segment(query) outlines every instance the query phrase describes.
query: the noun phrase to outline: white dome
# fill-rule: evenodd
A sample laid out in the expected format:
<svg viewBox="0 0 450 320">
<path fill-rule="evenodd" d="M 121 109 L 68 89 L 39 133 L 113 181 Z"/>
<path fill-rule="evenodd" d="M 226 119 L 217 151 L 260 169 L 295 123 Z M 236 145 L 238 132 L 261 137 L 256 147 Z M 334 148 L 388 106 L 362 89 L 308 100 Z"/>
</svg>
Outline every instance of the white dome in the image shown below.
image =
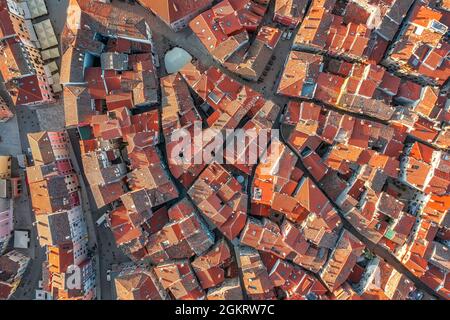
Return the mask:
<svg viewBox="0 0 450 320">
<path fill-rule="evenodd" d="M 165 63 L 166 71 L 170 74 L 178 72 L 181 69 L 188 63 L 192 61 L 192 56 L 187 52 L 183 49 L 178 47 L 175 47 L 175 48 L 167 52 L 165 56 Z"/>
</svg>

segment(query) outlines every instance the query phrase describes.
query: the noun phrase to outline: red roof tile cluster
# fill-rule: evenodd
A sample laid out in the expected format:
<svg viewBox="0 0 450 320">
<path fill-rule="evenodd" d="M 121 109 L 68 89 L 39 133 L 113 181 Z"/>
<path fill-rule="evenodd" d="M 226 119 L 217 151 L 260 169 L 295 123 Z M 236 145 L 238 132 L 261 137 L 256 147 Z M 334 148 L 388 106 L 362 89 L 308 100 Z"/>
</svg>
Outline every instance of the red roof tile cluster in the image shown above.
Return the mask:
<svg viewBox="0 0 450 320">
<path fill-rule="evenodd" d="M 337 0 L 313 0 L 296 36 L 293 46 L 295 48 L 311 48 L 317 50 L 321 50 L 325 49 L 328 35 L 333 18 L 332 10 Z"/>
<path fill-rule="evenodd" d="M 239 250 L 239 254 L 240 264 L 243 276 L 243 285 L 249 299 L 254 300 L 267 300 L 274 299 L 275 297 L 274 285 L 269 276 L 268 272 L 261 259 L 259 252 L 249 247 L 241 247 Z"/>
<path fill-rule="evenodd" d="M 319 180 L 329 196 L 336 201 L 344 211 L 348 211 L 349 219 L 355 222 L 359 219 L 357 224 L 367 236 L 375 242 L 390 240 L 389 244 L 394 247 L 403 245 L 412 229 L 414 218 L 409 214 L 403 211 L 404 204 L 395 202 L 391 195 L 382 192 L 388 176 L 398 179 L 401 168 L 399 160 L 403 150 L 403 146 L 406 136 L 404 128 L 392 127 L 369 121 L 357 120 L 351 117 L 339 115 L 333 111 L 322 112 L 316 105 L 305 103 L 291 103 L 287 110 L 285 122 L 291 126 L 296 125 L 289 138 L 290 143 L 295 147 L 304 158 L 304 162 L 312 174 Z M 325 154 L 319 148 L 325 144 L 333 144 L 327 148 Z M 389 215 L 392 220 L 389 224 L 385 221 Z M 307 159 L 312 156 L 314 160 L 308 163 Z M 314 137 L 319 141 L 312 143 Z M 321 165 L 325 168 L 317 171 Z M 362 168 L 353 167 L 352 163 Z M 323 156 L 318 155 L 319 150 Z"/>
<path fill-rule="evenodd" d="M 344 24 L 344 18 L 340 16 L 333 16 L 326 42 L 326 48 L 330 54 L 343 55 L 356 58 L 363 57 L 371 35 L 371 30 L 364 24 L 355 23 L 351 21 Z"/>
<path fill-rule="evenodd" d="M 423 143 L 417 141 L 404 148 L 408 132 L 415 136 L 414 129 L 405 125 L 405 121 L 394 121 L 388 125 L 382 125 L 376 122 L 356 119 L 338 114 L 333 111 L 324 111 L 314 104 L 291 102 L 288 106 L 284 120 L 286 124 L 293 128 L 288 140 L 304 157 L 319 151 L 323 154 L 314 161 L 323 163 L 329 168 L 325 175 L 315 175 L 327 193 L 347 213 L 346 218 L 366 237 L 394 252 L 400 252 L 406 266 L 428 281 L 444 285 L 445 277 L 438 277 L 426 268 L 445 270 L 445 255 L 435 238 L 448 237 L 448 225 L 445 212 L 446 196 L 450 182 L 448 175 L 448 155 Z M 412 191 L 415 200 L 398 200 L 402 191 L 388 181 L 387 176 L 407 183 L 415 188 L 426 192 Z M 411 283 L 399 273 L 391 281 L 403 291 L 397 296 L 407 299 L 415 290 Z M 391 300 L 395 293 L 382 288 L 377 291 L 366 291 L 362 296 Z M 427 242 L 422 241 L 421 235 L 414 232 L 418 223 L 431 230 L 432 234 L 427 233 Z M 430 286 L 445 296 L 446 289 L 434 285 Z M 321 139 L 328 146 L 325 152 L 320 151 Z M 417 212 L 422 212 L 421 218 L 416 221 Z M 320 142 L 311 143 L 316 135 Z M 415 201 L 424 201 L 423 205 L 414 204 Z M 313 165 L 309 171 L 314 174 Z M 355 168 L 351 163 L 358 164 Z"/>
<path fill-rule="evenodd" d="M 217 4 L 211 9 L 199 15 L 191 21 L 189 25 L 206 49 L 211 53 L 213 57 L 227 68 L 245 79 L 253 81 L 258 81 L 261 77 L 275 50 L 282 37 L 282 30 L 268 25 L 259 25 L 262 23 L 268 7 L 269 1 L 249 0 L 225 0 Z"/>
<path fill-rule="evenodd" d="M 365 7 L 369 7 L 369 11 L 375 8 L 375 12 L 379 11 L 375 16 L 371 16 L 368 22 L 372 24 L 376 27 L 375 31 L 379 37 L 376 41 L 387 42 L 393 40 L 402 23 L 414 1 L 412 0 L 385 0 L 377 1 L 363 0 Z M 370 20 L 372 18 L 372 23 Z"/>
<path fill-rule="evenodd" d="M 33 209 L 36 214 L 46 214 L 61 211 L 68 210 L 80 204 L 79 195 L 79 188 L 78 177 L 72 167 L 68 153 L 69 143 L 67 132 L 41 132 L 30 134 L 28 137 L 32 153 L 35 160 L 35 165 L 27 168 L 27 174 Z M 61 149 L 67 152 L 60 152 Z"/>
<path fill-rule="evenodd" d="M 132 108 L 137 105 L 152 103 L 157 102 L 157 95 L 156 91 L 158 87 L 156 76 L 156 68 L 151 53 L 130 54 L 126 56 L 129 65 L 129 69 L 124 71 L 120 70 L 110 69 L 106 66 L 98 67 L 90 67 L 85 69 L 84 79 L 86 83 L 91 99 L 98 100 L 106 100 L 106 106 L 108 110 L 112 110 L 123 107 Z"/>
<path fill-rule="evenodd" d="M 93 117 L 103 112 L 104 104 L 109 111 L 125 107 L 130 109 L 136 106 L 154 103 L 158 102 L 158 83 L 156 75 L 156 66 L 157 60 L 153 53 L 153 41 L 146 22 L 139 16 L 115 7 L 98 2 L 81 1 L 74 0 L 70 2 L 68 11 L 69 15 L 66 27 L 63 31 L 61 81 L 65 86 L 64 91 L 66 124 L 70 126 L 90 123 Z M 100 66 L 94 66 L 93 54 L 100 57 Z M 99 40 L 97 33 L 109 39 L 104 43 Z"/>
<path fill-rule="evenodd" d="M 200 300 L 205 298 L 205 293 L 201 287 L 195 275 L 189 260 L 179 260 L 175 261 L 168 261 L 158 265 L 155 268 L 155 272 L 161 283 L 164 289 L 168 290 L 175 299 L 180 300 Z"/>
<path fill-rule="evenodd" d="M 192 262 L 192 266 L 198 278 L 203 289 L 206 289 L 216 287 L 226 281 L 226 269 L 230 266 L 232 259 L 232 253 L 226 242 L 222 239 L 206 253 L 198 257 Z"/>
<path fill-rule="evenodd" d="M 148 243 L 145 248 L 146 252 L 146 258 L 155 263 L 161 263 L 170 259 L 179 259 L 190 258 L 195 255 L 200 256 L 214 244 L 214 236 L 209 230 L 206 224 L 196 212 L 194 207 L 191 202 L 185 198 L 169 209 L 168 212 L 169 222 L 160 230 L 148 238 Z"/>
<path fill-rule="evenodd" d="M 286 150 L 281 152 L 278 158 L 273 159 L 269 162 L 258 166 L 253 184 L 252 214 L 267 217 L 276 217 L 282 214 L 295 223 L 301 223 L 302 227 L 298 229 L 284 221 L 280 228 L 264 219 L 262 224 L 255 221 L 249 221 L 241 236 L 241 241 L 260 250 L 268 251 L 284 259 L 289 259 L 306 268 L 317 272 L 325 261 L 328 249 L 333 247 L 337 239 L 336 233 L 341 225 L 340 218 L 320 189 L 308 178 L 303 177 L 303 172 L 294 166 L 299 159 Z M 273 141 L 271 147 L 275 147 Z"/>
<path fill-rule="evenodd" d="M 245 79 L 253 81 L 258 81 L 261 77 L 267 65 L 270 61 L 276 48 L 282 37 L 282 30 L 280 29 L 268 26 L 262 26 L 256 35 L 251 45 L 247 46 L 241 47 L 238 52 L 225 62 L 223 65 L 240 76 Z"/>
<path fill-rule="evenodd" d="M 74 0 L 70 0 L 68 10 L 68 15 L 66 27 L 73 35 L 78 36 L 79 31 L 88 32 L 93 30 L 97 31 L 101 34 L 117 38 L 122 38 L 132 40 L 137 40 L 143 42 L 148 42 L 151 37 L 148 26 L 144 19 L 138 15 L 129 11 L 123 10 L 118 7 L 98 1 Z"/>
<path fill-rule="evenodd" d="M 305 14 L 308 3 L 307 0 L 276 0 L 275 3 L 274 17 L 273 20 L 291 28 L 295 28 L 299 25 L 303 18 Z"/>
<path fill-rule="evenodd" d="M 321 71 L 322 65 L 322 56 L 304 52 L 292 51 L 287 59 L 283 74 L 279 83 L 277 93 L 291 97 L 306 98 L 311 98 L 313 97 L 318 84 L 317 80 Z"/>
<path fill-rule="evenodd" d="M 409 300 L 417 290 L 412 281 L 396 270 L 390 265 L 380 259 L 376 258 L 371 263 L 372 267 L 365 270 L 364 277 L 358 285 L 359 292 L 363 299 L 378 300 Z M 367 276 L 372 276 L 377 280 L 370 283 L 365 280 Z"/>
<path fill-rule="evenodd" d="M 118 300 L 164 300 L 168 299 L 168 294 L 162 287 L 154 271 L 154 268 L 150 268 L 144 265 L 129 263 L 119 265 L 118 275 L 114 278 L 114 282 L 116 294 Z"/>
<path fill-rule="evenodd" d="M 406 254 L 403 255 L 402 262 L 415 275 L 423 280 L 428 286 L 434 290 L 441 296 L 447 299 L 449 298 L 450 291 L 448 278 L 449 260 L 448 249 L 439 242 L 435 241 L 436 236 L 441 237 L 443 233 L 437 234 L 440 225 L 425 217 L 417 226 L 417 230 L 412 241 L 409 245 Z"/>
<path fill-rule="evenodd" d="M 201 66 L 192 64 L 187 64 L 180 72 L 189 85 L 211 108 L 205 111 L 210 115 L 206 120 L 210 128 L 219 131 L 225 128 L 235 128 L 239 123 L 250 111 L 254 114 L 264 105 L 265 101 L 263 96 L 249 87 L 241 84 L 234 80 L 217 69 L 212 67 L 202 73 Z"/>
<path fill-rule="evenodd" d="M 248 32 L 252 32 L 256 31 L 262 20 L 267 8 L 267 3 L 263 4 L 259 1 L 247 0 L 224 0 L 216 5 L 211 9 L 204 12 L 192 20 L 189 24 L 190 27 L 200 40 L 208 51 L 219 61 L 223 63 L 244 45 L 248 43 L 249 39 Z"/>
<path fill-rule="evenodd" d="M 333 246 L 336 239 L 335 237 L 328 235 L 328 245 L 325 239 L 320 243 L 314 238 L 319 230 L 308 227 L 300 229 L 293 224 L 285 220 L 281 227 L 264 217 L 263 220 L 249 219 L 245 228 L 241 236 L 241 243 L 261 251 L 267 252 L 282 259 L 287 259 L 313 272 L 318 272 L 325 262 L 327 257 L 327 251 L 326 247 Z M 320 245 L 320 248 L 314 245 L 314 243 Z M 322 228 L 322 235 L 324 231 Z"/>
<path fill-rule="evenodd" d="M 449 200 L 450 185 L 449 130 L 448 94 L 436 85 L 444 82 L 446 49 L 443 35 L 447 30 L 447 11 L 431 4 L 418 3 L 413 9 L 405 30 L 395 37 L 414 0 L 312 0 L 309 10 L 307 1 L 275 0 L 274 20 L 290 28 L 300 26 L 280 79 L 274 84 L 281 96 L 272 99 L 286 104 L 285 113 L 279 118 L 280 107 L 268 99 L 273 92 L 258 92 L 259 84 L 234 79 L 259 80 L 282 38 L 282 30 L 263 24 L 270 0 L 223 0 L 204 12 L 211 0 L 182 3 L 178 1 L 142 2 L 177 32 L 188 25 L 221 68 L 195 59 L 175 74 L 161 78 L 161 107 L 158 112 L 148 102 L 158 103 L 155 49 L 146 21 L 116 6 L 78 0 L 70 0 L 67 28 L 64 32 L 62 77 L 65 88 L 67 124 L 78 127 L 84 172 L 98 207 L 113 206 L 107 220 L 119 248 L 134 261 L 123 266 L 115 282 L 118 299 L 131 299 L 307 299 L 351 300 L 356 299 L 421 299 L 422 294 L 407 277 L 368 250 L 364 238 L 388 251 L 440 296 L 448 298 L 449 253 L 445 243 L 450 239 Z M 46 273 L 55 296 L 64 299 L 82 297 L 83 293 L 64 290 L 64 270 L 74 260 L 70 253 L 82 246 L 63 241 L 68 212 L 80 197 L 67 197 L 63 184 L 78 188 L 66 149 L 51 135 L 30 141 L 36 165 L 27 171 L 31 184 L 46 181 L 35 190 L 34 203 L 60 210 L 54 214 L 40 213 L 42 224 L 63 226 L 45 236 L 50 247 Z M 268 135 L 277 125 L 281 118 L 282 141 L 273 137 L 262 143 L 254 136 L 236 147 L 229 129 L 241 128 Z M 217 136 L 226 132 L 224 153 L 212 151 Z M 181 149 L 179 141 L 182 134 L 191 134 Z M 78 261 L 89 274 L 89 260 Z M 48 202 L 40 189 L 48 185 Z M 234 160 L 256 158 L 257 164 Z M 357 230 L 352 233 L 344 226 L 348 222 Z M 2 67 L 2 74 L 15 73 Z"/>
<path fill-rule="evenodd" d="M 404 179 L 406 183 L 420 190 L 424 190 L 435 187 L 439 184 L 439 180 L 443 178 L 443 191 L 437 193 L 446 193 L 450 181 L 445 181 L 450 177 L 446 174 L 440 176 L 438 171 L 436 174 L 435 170 L 439 170 L 440 163 L 446 168 L 444 170 L 448 169 L 448 159 L 446 162 L 445 158 L 441 158 L 441 153 L 438 151 L 420 142 L 414 142 L 411 147 L 402 167 L 402 179 Z M 432 192 L 436 194 L 436 191 Z"/>
<path fill-rule="evenodd" d="M 171 27 L 174 31 L 178 31 L 186 27 L 190 20 L 198 14 L 207 8 L 212 4 L 213 0 L 198 0 L 194 1 L 174 0 L 164 0 L 160 1 L 144 0 L 137 1 L 144 7 L 149 9 Z"/>
<path fill-rule="evenodd" d="M 362 114 L 383 120 L 390 120 L 396 110 L 392 105 L 393 97 L 400 98 L 402 94 L 399 78 L 391 74 L 382 67 L 374 64 L 352 64 L 342 60 L 326 59 L 321 55 L 296 51 L 292 51 L 287 60 L 283 74 L 279 83 L 277 93 L 283 95 L 295 98 L 312 99 L 355 113 Z M 326 62 L 326 70 L 324 67 Z"/>
<path fill-rule="evenodd" d="M 50 82 L 44 70 L 44 63 L 40 54 L 40 45 L 37 40 L 35 32 L 31 20 L 25 19 L 24 15 L 5 4 L 0 7 L 0 72 L 13 102 L 17 106 L 27 106 L 49 104 L 55 102 L 54 94 L 50 86 Z"/>
<path fill-rule="evenodd" d="M 260 164 L 257 169 L 253 185 L 253 195 L 252 200 L 255 205 L 255 214 L 266 216 L 270 215 L 270 209 L 281 213 L 294 222 L 301 222 L 311 213 L 318 215 L 327 215 L 333 210 L 326 198 L 310 179 L 303 177 L 303 173 L 296 165 L 298 158 L 289 150 L 278 142 L 272 142 L 269 148 L 269 152 L 274 152 L 278 149 L 281 152 L 275 156 L 269 157 L 269 161 Z M 329 218 L 336 214 L 330 213 Z"/>
<path fill-rule="evenodd" d="M 122 201 L 127 201 L 127 210 L 138 207 L 140 202 L 142 206 L 156 207 L 178 197 L 178 192 L 169 177 L 161 162 L 160 155 L 155 147 L 159 142 L 159 116 L 157 111 L 150 111 L 132 116 L 127 108 L 119 108 L 105 114 L 92 117 L 91 127 L 94 137 L 105 140 L 115 140 L 122 139 L 127 142 L 127 152 L 130 163 L 131 171 L 127 176 L 127 169 L 119 150 L 105 150 L 101 148 L 101 143 L 97 145 L 96 150 L 86 153 L 82 155 L 83 164 L 87 179 L 93 192 L 98 207 L 102 207 L 122 197 Z M 131 191 L 128 195 L 125 190 L 126 183 Z"/>
<path fill-rule="evenodd" d="M 10 299 L 19 286 L 23 276 L 27 268 L 30 261 L 30 258 L 23 254 L 15 250 L 14 250 L 0 256 L 0 270 L 2 270 L 0 277 L 0 300 L 6 300 Z"/>
<path fill-rule="evenodd" d="M 247 217 L 246 211 L 247 209 L 247 196 L 243 190 L 243 186 L 222 166 L 214 162 L 204 170 L 190 189 L 188 193 L 201 212 L 207 217 L 209 221 L 213 224 L 231 241 L 238 236 L 246 223 Z"/>
<path fill-rule="evenodd" d="M 143 223 L 147 222 L 150 217 L 148 213 L 141 213 L 139 216 L 135 217 L 131 214 L 123 207 L 119 207 L 110 213 L 108 221 L 114 236 L 117 245 L 123 247 L 125 252 L 131 254 L 133 257 L 141 252 L 146 242 L 145 234 L 141 227 Z M 124 248 L 130 248 L 128 251 Z"/>
<path fill-rule="evenodd" d="M 348 1 L 344 5 L 334 0 L 313 0 L 293 44 L 295 49 L 310 49 L 318 51 L 325 51 L 332 55 L 358 60 L 372 60 L 377 63 L 382 60 L 389 43 L 394 37 L 413 2 L 412 0 L 398 1 L 391 0 L 371 1 L 367 0 L 359 1 Z"/>
<path fill-rule="evenodd" d="M 249 87 L 241 85 L 215 68 L 210 68 L 203 72 L 200 64 L 188 64 L 180 72 L 190 87 L 206 102 L 204 111 L 208 128 L 204 130 L 199 126 L 199 116 L 193 105 L 188 91 L 181 79 L 176 80 L 177 93 L 173 93 L 167 86 L 163 91 L 166 97 L 163 102 L 167 113 L 163 117 L 163 128 L 168 127 L 165 131 L 167 153 L 169 154 L 169 165 L 174 176 L 180 179 L 185 186 L 190 186 L 203 168 L 202 164 L 195 161 L 200 155 L 204 159 L 212 158 L 214 161 L 214 156 L 206 154 L 202 149 L 197 146 L 197 142 L 192 143 L 189 150 L 185 150 L 181 155 L 175 155 L 176 160 L 171 156 L 179 138 L 175 137 L 185 129 L 192 135 L 196 126 L 203 134 L 203 146 L 211 144 L 216 136 L 225 129 L 235 129 L 245 116 L 254 118 L 247 126 L 254 126 L 257 133 L 262 129 L 268 129 L 270 125 L 270 118 L 274 117 L 278 106 L 266 102 L 262 95 L 253 90 Z M 171 114 L 178 109 L 192 110 L 178 120 Z M 181 106 L 177 101 L 181 101 L 180 97 L 188 97 Z M 246 172 L 249 168 L 238 166 L 240 170 Z M 231 150 L 231 154 L 236 153 Z"/>
<path fill-rule="evenodd" d="M 377 65 L 371 64 L 366 66 L 355 64 L 350 72 L 349 76 L 346 78 L 346 82 L 342 89 L 341 95 L 336 105 L 354 113 L 360 113 L 383 120 L 390 120 L 394 113 L 395 109 L 392 105 L 392 97 L 396 96 L 398 92 L 400 83 L 400 79 L 386 71 L 385 69 Z"/>
<path fill-rule="evenodd" d="M 238 135 L 234 138 L 234 144 L 228 144 L 225 148 L 225 160 L 235 168 L 247 175 L 250 175 L 256 164 L 256 161 L 262 158 L 267 150 L 267 144 L 270 138 L 272 127 L 280 111 L 280 107 L 272 102 L 268 100 L 264 105 L 243 127 L 245 131 L 246 135 L 245 139 L 240 139 Z"/>
<path fill-rule="evenodd" d="M 192 139 L 194 133 L 195 127 L 201 124 L 202 119 L 195 106 L 187 84 L 180 74 L 167 76 L 161 79 L 162 95 L 162 128 L 166 143 L 166 151 L 168 155 L 168 162 L 170 170 L 173 176 L 180 181 L 183 185 L 188 186 L 192 184 L 198 175 L 204 169 L 204 164 L 198 163 L 194 161 L 196 155 L 195 150 L 190 155 L 190 159 L 187 158 L 189 154 L 186 149 L 181 159 L 173 159 L 172 155 L 179 142 L 176 134 L 185 132 L 190 134 Z"/>
<path fill-rule="evenodd" d="M 319 74 L 317 81 L 317 88 L 314 95 L 314 98 L 328 104 L 332 105 L 336 105 L 338 101 L 342 91 L 346 79 L 338 75 L 333 74 L 324 72 Z"/>
<path fill-rule="evenodd" d="M 36 215 L 38 238 L 41 245 L 47 248 L 47 258 L 44 272 L 47 276 L 44 286 L 45 290 L 50 293 L 53 298 L 65 300 L 91 299 L 95 298 L 95 274 L 92 260 L 87 256 L 88 246 L 88 238 L 86 222 L 83 213 L 80 187 L 77 174 L 72 166 L 68 134 L 64 131 L 58 132 L 48 132 L 44 131 L 27 135 L 34 160 L 34 166 L 27 167 L 27 176 L 33 209 Z M 66 279 L 71 273 L 72 266 L 77 266 L 84 272 L 81 281 L 82 287 L 74 289 L 67 286 Z"/>
<path fill-rule="evenodd" d="M 230 278 L 225 280 L 221 286 L 208 290 L 207 300 L 243 300 L 243 295 L 242 290 L 239 279 L 235 277 L 236 278 Z"/>
<path fill-rule="evenodd" d="M 411 17 L 409 18 L 406 30 L 402 32 L 400 40 L 395 43 L 389 53 L 387 62 L 400 68 L 402 72 L 432 80 L 441 85 L 447 80 L 450 66 L 447 58 L 449 53 L 450 47 L 444 37 L 448 30 L 449 11 L 434 9 L 423 3 L 417 3 L 414 8 Z"/>
<path fill-rule="evenodd" d="M 325 266 L 320 273 L 320 275 L 325 284 L 333 293 L 339 286 L 343 284 L 350 274 L 351 271 L 355 265 L 365 246 L 351 234 L 348 231 L 344 230 L 339 239 L 337 244 Z"/>
<path fill-rule="evenodd" d="M 443 195 L 431 195 L 426 203 L 423 208 L 422 214 L 429 220 L 434 222 L 439 225 L 443 225 L 445 229 L 441 231 L 446 240 L 449 235 L 447 230 L 449 225 L 445 225 L 446 221 L 446 211 L 449 206 L 450 196 L 445 194 Z"/>
<path fill-rule="evenodd" d="M 2 45 L 1 49 L 3 57 L 0 61 L 1 65 L 1 72 L 2 76 L 6 82 L 30 73 L 29 67 L 26 60 L 27 56 L 20 52 L 20 46 L 21 42 L 19 38 L 8 38 L 1 41 Z M 2 12 L 6 12 L 5 10 Z"/>
<path fill-rule="evenodd" d="M 269 274 L 269 276 L 275 287 L 279 288 L 284 292 L 286 299 L 299 300 L 315 300 L 313 299 L 327 300 L 327 290 L 315 276 L 288 262 L 278 259 Z"/>
</svg>

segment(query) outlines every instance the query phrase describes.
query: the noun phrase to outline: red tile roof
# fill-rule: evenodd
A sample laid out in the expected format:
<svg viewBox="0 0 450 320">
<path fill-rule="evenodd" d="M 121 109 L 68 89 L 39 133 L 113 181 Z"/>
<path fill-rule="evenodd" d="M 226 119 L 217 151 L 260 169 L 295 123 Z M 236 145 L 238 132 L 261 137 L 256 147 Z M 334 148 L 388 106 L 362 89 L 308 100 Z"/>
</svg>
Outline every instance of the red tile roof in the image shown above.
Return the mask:
<svg viewBox="0 0 450 320">
<path fill-rule="evenodd" d="M 139 3 L 146 8 L 151 10 L 159 17 L 168 24 L 170 25 L 195 14 L 211 5 L 213 0 L 198 0 L 194 1 L 172 0 L 162 0 L 158 1 L 148 0 L 139 0 Z"/>
</svg>

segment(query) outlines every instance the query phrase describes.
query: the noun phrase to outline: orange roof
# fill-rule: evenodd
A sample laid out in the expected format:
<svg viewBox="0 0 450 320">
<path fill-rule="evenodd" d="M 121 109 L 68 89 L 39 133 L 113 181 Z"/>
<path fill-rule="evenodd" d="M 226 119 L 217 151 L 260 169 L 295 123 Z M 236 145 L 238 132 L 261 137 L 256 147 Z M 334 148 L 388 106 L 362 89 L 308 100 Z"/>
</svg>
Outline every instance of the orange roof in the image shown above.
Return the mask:
<svg viewBox="0 0 450 320">
<path fill-rule="evenodd" d="M 413 13 L 410 19 L 410 23 L 415 24 L 413 25 L 418 25 L 424 28 L 428 28 L 429 27 L 429 23 L 433 20 L 438 21 L 440 21 L 443 15 L 441 12 L 434 10 L 431 8 L 425 5 L 419 5 L 414 8 Z"/>
<path fill-rule="evenodd" d="M 414 143 L 410 152 L 409 156 L 414 158 L 417 160 L 422 161 L 431 165 L 433 154 L 435 150 L 432 148 L 419 142 L 414 142 Z"/>
<path fill-rule="evenodd" d="M 171 292 L 176 299 L 181 300 L 197 300 L 204 299 L 204 292 L 200 286 L 194 274 L 191 266 L 188 260 L 178 260 L 176 261 L 170 261 L 156 266 L 154 270 L 157 276 L 160 280 L 163 287 Z"/>
<path fill-rule="evenodd" d="M 413 101 L 413 102 L 421 100 L 421 96 L 423 88 L 422 86 L 413 82 L 409 80 L 407 80 L 402 83 L 401 83 L 399 88 L 398 97 Z"/>
<path fill-rule="evenodd" d="M 333 18 L 333 15 L 329 12 L 329 8 L 333 6 L 328 5 L 328 7 L 324 6 L 324 1 L 315 0 L 312 4 L 307 15 L 304 20 L 296 37 L 294 43 L 295 46 L 303 46 L 303 45 L 319 49 L 323 49 L 326 44 L 327 34 Z"/>
<path fill-rule="evenodd" d="M 61 273 L 65 273 L 68 267 L 74 264 L 73 244 L 65 244 L 60 247 L 48 246 L 47 251 L 48 251 L 47 256 L 49 267 L 50 272 Z"/>
<path fill-rule="evenodd" d="M 352 22 L 345 24 L 343 22 L 343 18 L 339 16 L 333 15 L 333 21 L 330 27 L 328 37 L 326 42 L 329 51 L 339 54 L 347 54 L 359 57 L 363 55 L 370 38 L 371 31 L 363 24 L 356 24 Z"/>
<path fill-rule="evenodd" d="M 439 132 L 439 130 L 435 128 L 435 124 L 433 121 L 426 119 L 422 117 L 418 117 L 420 118 L 414 123 L 414 129 L 410 134 L 415 137 L 422 140 L 430 142 L 434 141 L 434 139 L 438 136 Z"/>
<path fill-rule="evenodd" d="M 345 78 L 335 75 L 328 73 L 320 73 L 317 82 L 317 88 L 315 92 L 314 98 L 315 98 L 329 104 L 336 104 L 342 88 L 345 82 Z"/>
<path fill-rule="evenodd" d="M 438 93 L 431 87 L 426 87 L 425 90 L 424 94 L 421 100 L 415 109 L 416 112 L 418 112 L 427 117 L 430 117 L 433 110 L 438 100 Z"/>
<path fill-rule="evenodd" d="M 119 245 L 130 242 L 130 241 L 139 237 L 143 234 L 142 233 L 139 228 L 134 227 L 129 219 L 129 216 L 125 207 L 121 207 L 111 212 L 110 216 L 110 225 L 117 243 Z"/>
<path fill-rule="evenodd" d="M 447 211 L 450 206 L 450 195 L 431 195 L 430 199 L 423 210 L 423 213 L 426 215 L 427 219 L 431 220 L 439 224 L 444 217 Z"/>
<path fill-rule="evenodd" d="M 347 231 L 344 230 L 327 264 L 321 273 L 321 277 L 332 293 L 334 291 L 345 282 L 350 275 L 351 271 L 356 263 L 362 252 L 365 247 L 360 241 Z"/>
<path fill-rule="evenodd" d="M 322 65 L 322 56 L 303 52 L 291 51 L 286 63 L 285 68 L 278 87 L 277 93 L 293 97 L 307 97 L 311 98 L 314 92 L 321 65 Z"/>
<path fill-rule="evenodd" d="M 192 262 L 192 266 L 196 274 L 199 279 L 201 286 L 205 289 L 217 286 L 218 285 L 225 281 L 225 273 L 223 268 L 225 264 L 229 263 L 231 256 L 231 252 L 228 246 L 224 240 L 221 240 L 208 252 L 198 257 Z"/>
<path fill-rule="evenodd" d="M 305 13 L 305 11 L 309 2 L 308 0 L 275 0 L 275 15 L 274 20 L 283 24 L 287 26 L 295 27 L 299 24 Z"/>
<path fill-rule="evenodd" d="M 139 3 L 143 6 L 151 10 L 159 17 L 169 25 L 194 14 L 212 4 L 212 0 L 198 0 L 194 1 L 176 0 L 160 0 L 156 1 L 152 0 L 139 0 Z"/>
</svg>

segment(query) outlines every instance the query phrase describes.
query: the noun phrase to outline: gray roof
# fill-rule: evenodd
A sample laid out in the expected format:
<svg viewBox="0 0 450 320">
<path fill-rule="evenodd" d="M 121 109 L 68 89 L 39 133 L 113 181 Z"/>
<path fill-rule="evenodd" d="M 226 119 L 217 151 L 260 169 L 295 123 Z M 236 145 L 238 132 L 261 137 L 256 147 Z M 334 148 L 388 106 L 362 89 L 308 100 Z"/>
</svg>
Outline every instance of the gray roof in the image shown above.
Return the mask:
<svg viewBox="0 0 450 320">
<path fill-rule="evenodd" d="M 54 213 L 56 214 L 49 215 L 48 220 L 52 238 L 52 243 L 56 244 L 60 244 L 71 240 L 71 236 L 70 225 L 67 212 Z"/>
<path fill-rule="evenodd" d="M 107 53 L 102 53 L 100 57 L 102 69 L 107 70 L 117 70 L 119 71 L 128 70 L 128 55 L 126 54 L 117 53 L 113 52 L 105 52 Z"/>
</svg>

